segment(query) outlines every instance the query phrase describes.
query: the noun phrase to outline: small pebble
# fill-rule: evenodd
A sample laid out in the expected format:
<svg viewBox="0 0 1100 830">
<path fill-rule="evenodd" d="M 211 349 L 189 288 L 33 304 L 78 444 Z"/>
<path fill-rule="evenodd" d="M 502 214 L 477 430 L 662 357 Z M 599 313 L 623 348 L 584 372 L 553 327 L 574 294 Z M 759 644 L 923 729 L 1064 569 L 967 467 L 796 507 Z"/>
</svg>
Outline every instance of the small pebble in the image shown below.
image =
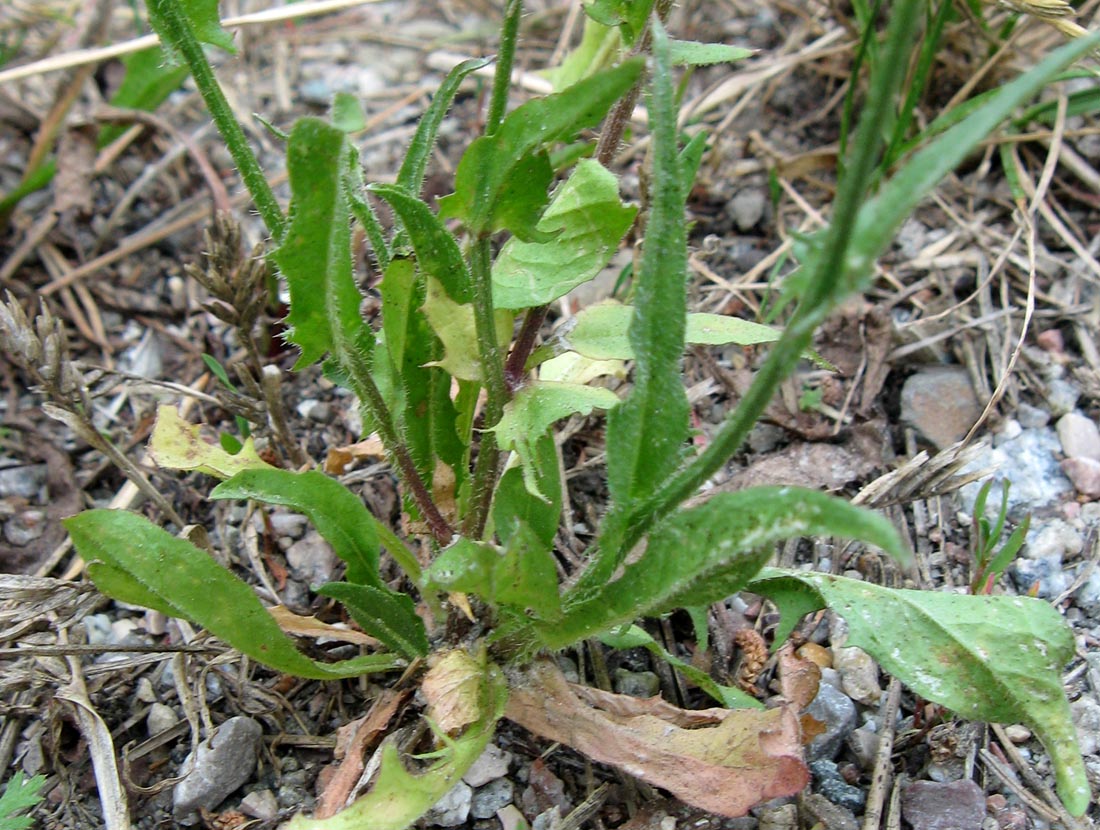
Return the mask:
<svg viewBox="0 0 1100 830">
<path fill-rule="evenodd" d="M 295 578 L 313 585 L 320 585 L 334 580 L 340 561 L 330 544 L 316 532 L 308 532 L 304 538 L 296 542 L 286 550 L 286 561 Z"/>
<path fill-rule="evenodd" d="M 1079 748 L 1082 755 L 1094 755 L 1100 747 L 1100 706 L 1093 697 L 1085 695 L 1070 704 L 1072 719 L 1077 732 Z"/>
<path fill-rule="evenodd" d="M 1100 462 L 1092 458 L 1083 457 L 1065 458 L 1060 465 L 1061 469 L 1073 484 L 1079 494 L 1091 499 L 1100 498 Z"/>
<path fill-rule="evenodd" d="M 739 191 L 728 204 L 728 209 L 738 229 L 742 232 L 747 232 L 757 225 L 763 217 L 767 204 L 767 194 L 760 188 L 750 188 Z"/>
<path fill-rule="evenodd" d="M 960 367 L 935 367 L 921 370 L 906 380 L 902 388 L 901 419 L 915 429 L 938 449 L 942 449 L 962 439 L 980 416 L 982 407 L 973 389 L 967 371 Z"/>
<path fill-rule="evenodd" d="M 1016 744 L 1024 743 L 1030 739 L 1032 734 L 1030 730 L 1025 726 L 1018 724 L 1013 724 L 1005 727 L 1004 731 L 1010 741 Z"/>
<path fill-rule="evenodd" d="M 1059 417 L 1075 409 L 1080 398 L 1081 392 L 1079 387 L 1070 381 L 1060 378 L 1056 378 L 1048 382 L 1048 391 L 1046 402 L 1050 409 L 1051 413 L 1054 417 Z"/>
<path fill-rule="evenodd" d="M 796 652 L 796 656 L 813 663 L 821 668 L 831 668 L 833 663 L 833 658 L 830 650 L 816 643 L 808 642 L 799 647 Z"/>
<path fill-rule="evenodd" d="M 1052 328 L 1042 332 L 1036 336 L 1036 341 L 1040 347 L 1045 351 L 1052 354 L 1062 354 L 1065 349 L 1063 336 L 1060 330 L 1056 328 Z"/>
<path fill-rule="evenodd" d="M 29 500 L 37 499 L 41 490 L 46 486 L 47 478 L 47 466 L 43 464 L 33 464 L 7 467 L 0 469 L 0 498 L 14 497 Z"/>
<path fill-rule="evenodd" d="M 634 672 L 620 668 L 615 671 L 614 687 L 616 691 L 620 694 L 643 699 L 652 697 L 658 694 L 660 687 L 660 680 L 656 674 L 648 671 Z"/>
<path fill-rule="evenodd" d="M 182 819 L 201 808 L 213 810 L 231 793 L 250 779 L 255 769 L 262 732 L 260 724 L 248 717 L 238 716 L 229 719 L 219 726 L 214 736 L 200 744 L 194 755 L 189 755 L 183 766 L 186 775 L 173 789 L 173 812 L 177 820 Z"/>
<path fill-rule="evenodd" d="M 986 805 L 983 790 L 973 780 L 966 779 L 945 783 L 917 781 L 906 786 L 902 795 L 902 815 L 914 830 L 981 830 L 983 820 L 986 815 Z"/>
<path fill-rule="evenodd" d="M 843 691 L 853 700 L 866 705 L 875 705 L 881 696 L 878 667 L 872 658 L 863 650 L 856 648 L 840 648 L 833 651 L 833 666 L 841 675 Z"/>
<path fill-rule="evenodd" d="M 279 813 L 279 806 L 276 797 L 269 788 L 248 793 L 241 801 L 240 810 L 247 816 L 259 819 L 263 821 L 273 821 Z"/>
<path fill-rule="evenodd" d="M 1074 411 L 1061 416 L 1056 425 L 1056 429 L 1064 454 L 1067 458 L 1082 457 L 1100 461 L 1100 431 L 1095 422 L 1078 411 Z"/>
<path fill-rule="evenodd" d="M 154 736 L 170 729 L 179 722 L 179 718 L 173 708 L 162 703 L 153 703 L 146 717 L 146 725 L 149 736 Z"/>
<path fill-rule="evenodd" d="M 42 536 L 46 528 L 46 513 L 39 509 L 28 509 L 17 514 L 4 524 L 4 536 L 13 546 L 23 547 Z"/>
<path fill-rule="evenodd" d="M 502 750 L 493 744 L 489 744 L 483 752 L 462 777 L 464 781 L 472 787 L 478 788 L 507 775 L 510 763 L 513 757 L 511 753 Z"/>
<path fill-rule="evenodd" d="M 1037 586 L 1036 596 L 1046 599 L 1051 599 L 1059 595 L 1069 587 L 1070 577 L 1063 569 L 1061 555 L 1054 555 L 1036 559 L 1032 558 L 1018 559 L 1011 565 L 1009 570 L 1018 590 L 1022 593 L 1030 593 L 1033 586 Z"/>
<path fill-rule="evenodd" d="M 459 782 L 435 804 L 425 815 L 423 821 L 426 826 L 454 827 L 464 824 L 469 816 L 473 797 L 473 789 L 463 781 Z"/>
<path fill-rule="evenodd" d="M 814 737 L 807 748 L 807 757 L 812 760 L 834 758 L 848 734 L 854 729 L 857 722 L 857 713 L 855 705 L 851 699 L 833 686 L 822 683 L 815 698 L 807 708 L 806 713 L 823 724 L 824 732 Z"/>
<path fill-rule="evenodd" d="M 1021 401 L 1016 412 L 1016 419 L 1023 429 L 1036 429 L 1046 427 L 1050 420 L 1050 414 L 1044 410 Z"/>
<path fill-rule="evenodd" d="M 836 763 L 826 758 L 810 762 L 809 766 L 814 778 L 814 789 L 835 805 L 854 811 L 862 810 L 867 795 L 863 790 L 848 783 L 840 773 Z"/>
<path fill-rule="evenodd" d="M 474 791 L 469 812 L 474 818 L 485 819 L 490 818 L 513 801 L 513 783 L 506 778 L 499 778 Z"/>
</svg>

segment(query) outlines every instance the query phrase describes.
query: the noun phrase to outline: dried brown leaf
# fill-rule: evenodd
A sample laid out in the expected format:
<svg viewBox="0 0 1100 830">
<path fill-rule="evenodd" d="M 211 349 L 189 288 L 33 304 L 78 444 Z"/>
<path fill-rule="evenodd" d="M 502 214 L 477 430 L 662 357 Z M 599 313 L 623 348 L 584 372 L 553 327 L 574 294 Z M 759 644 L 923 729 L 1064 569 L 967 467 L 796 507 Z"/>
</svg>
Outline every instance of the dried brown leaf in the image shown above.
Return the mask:
<svg viewBox="0 0 1100 830">
<path fill-rule="evenodd" d="M 461 650 L 454 650 L 443 656 L 426 674 L 421 685 L 421 690 L 428 704 L 428 714 L 442 730 L 451 735 L 458 735 L 469 725 L 483 717 L 480 695 L 484 670 L 473 657 Z"/>
<path fill-rule="evenodd" d="M 779 667 L 781 693 L 785 700 L 798 710 L 805 709 L 815 698 L 819 689 L 821 677 L 821 668 L 813 662 L 797 655 L 788 641 L 779 651 L 777 655 Z"/>
<path fill-rule="evenodd" d="M 728 817 L 742 816 L 757 803 L 800 792 L 809 781 L 809 773 L 801 758 L 801 738 L 797 712 L 788 703 L 772 710 L 732 710 L 715 726 L 687 730 L 652 714 L 624 716 L 590 706 L 576 695 L 555 665 L 542 661 L 529 668 L 519 682 L 513 684 L 504 716 L 538 735 L 571 746 L 596 761 L 615 765 L 650 784 L 666 789 L 690 805 Z"/>
</svg>

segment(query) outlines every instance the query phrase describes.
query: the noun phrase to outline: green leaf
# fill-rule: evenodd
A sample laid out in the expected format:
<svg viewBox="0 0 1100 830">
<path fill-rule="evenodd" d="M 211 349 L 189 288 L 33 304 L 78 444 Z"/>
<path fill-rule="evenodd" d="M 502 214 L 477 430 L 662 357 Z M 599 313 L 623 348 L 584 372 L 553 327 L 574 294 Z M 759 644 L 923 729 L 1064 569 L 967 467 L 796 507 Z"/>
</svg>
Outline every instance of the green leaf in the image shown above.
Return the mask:
<svg viewBox="0 0 1100 830">
<path fill-rule="evenodd" d="M 317 361 L 327 352 L 333 352 L 342 361 L 347 353 L 368 353 L 373 340 L 370 330 L 360 315 L 361 296 L 353 278 L 351 254 L 350 207 L 346 186 L 358 163 L 356 151 L 341 131 L 315 118 L 303 118 L 294 124 L 287 150 L 287 164 L 292 195 L 290 224 L 283 243 L 271 256 L 286 279 L 290 293 L 289 340 L 302 350 L 294 369 L 301 369 Z"/>
<path fill-rule="evenodd" d="M 0 799 L 0 829 L 5 830 L 25 830 L 33 825 L 33 820 L 28 816 L 19 816 L 15 814 L 33 809 L 44 799 L 40 793 L 46 782 L 45 776 L 37 775 L 28 779 L 21 770 L 17 770 L 10 778 Z"/>
<path fill-rule="evenodd" d="M 763 709 L 764 705 L 747 693 L 737 688 L 719 684 L 704 671 L 671 654 L 643 629 L 635 624 L 625 629 L 603 634 L 598 637 L 602 643 L 616 649 L 626 649 L 644 647 L 657 657 L 675 668 L 707 694 L 727 708 L 748 708 Z"/>
<path fill-rule="evenodd" d="M 691 41 L 671 40 L 669 52 L 671 63 L 675 65 L 685 66 L 701 66 L 740 61 L 753 55 L 755 50 L 721 44 L 713 43 L 703 43 Z"/>
<path fill-rule="evenodd" d="M 364 130 L 367 124 L 361 103 L 356 96 L 346 92 L 338 92 L 334 95 L 331 110 L 331 120 L 334 127 L 344 133 L 353 134 Z"/>
<path fill-rule="evenodd" d="M 507 544 L 519 525 L 527 526 L 548 550 L 553 544 L 561 518 L 562 500 L 560 461 L 553 435 L 544 434 L 534 442 L 533 471 L 536 494 L 528 491 L 521 466 L 509 467 L 501 478 L 494 495 L 492 514 L 495 530 L 502 543 Z"/>
<path fill-rule="evenodd" d="M 411 659 L 426 656 L 430 648 L 423 620 L 417 615 L 413 600 L 407 595 L 366 585 L 342 582 L 323 585 L 316 589 L 318 594 L 336 599 L 346 607 L 354 620 L 366 633 L 375 637 L 389 648 Z"/>
<path fill-rule="evenodd" d="M 526 525 L 520 523 L 516 527 L 503 551 L 491 544 L 459 539 L 440 554 L 426 573 L 429 586 L 442 591 L 475 594 L 494 606 L 510 609 L 521 615 L 532 614 L 535 618 L 550 623 L 559 618 L 561 609 L 555 560 L 548 546 L 544 545 Z"/>
<path fill-rule="evenodd" d="M 445 289 L 448 296 L 456 303 L 464 304 L 472 302 L 472 292 L 469 273 L 457 241 L 426 204 L 396 185 L 373 184 L 368 187 L 369 191 L 387 202 L 401 219 L 409 236 L 420 268 L 425 274 L 439 282 Z"/>
<path fill-rule="evenodd" d="M 861 648 L 918 694 L 974 720 L 1027 724 L 1044 744 L 1054 763 L 1059 794 L 1071 814 L 1081 816 L 1090 805 L 1090 792 L 1061 680 L 1062 669 L 1073 658 L 1075 650 L 1072 634 L 1059 613 L 1043 600 L 1022 597 L 965 595 L 895 589 L 824 574 L 803 574 L 768 568 L 748 589 L 774 600 L 782 612 L 784 637 L 803 613 L 828 607 L 845 617 L 849 630 L 847 645 Z"/>
<path fill-rule="evenodd" d="M 261 502 L 288 506 L 308 516 L 320 535 L 332 545 L 334 551 L 347 565 L 345 578 L 352 583 L 370 585 L 379 589 L 385 588 L 378 575 L 379 543 L 376 526 L 379 522 L 356 496 L 336 480 L 316 471 L 297 472 L 273 468 L 266 470 L 247 470 L 218 485 L 210 494 L 211 499 L 254 499 Z"/>
<path fill-rule="evenodd" d="M 684 220 L 684 197 L 677 144 L 676 111 L 668 59 L 668 42 L 660 23 L 654 23 L 654 58 L 653 81 L 648 100 L 652 134 L 651 208 L 646 227 L 641 267 L 635 283 L 635 303 L 628 334 L 635 357 L 634 386 L 626 400 L 609 412 L 607 426 L 607 481 L 616 510 L 622 510 L 652 494 L 679 465 L 688 431 L 689 405 L 679 371 L 686 324 L 686 232 Z"/>
<path fill-rule="evenodd" d="M 607 26 L 615 26 L 620 28 L 627 46 L 632 46 L 638 37 L 643 31 L 654 4 L 654 0 L 593 0 L 584 6 L 586 13 L 593 19 Z"/>
<path fill-rule="evenodd" d="M 491 58 L 465 60 L 452 69 L 433 95 L 431 104 L 419 119 L 416 132 L 409 144 L 404 160 L 395 184 L 409 194 L 420 195 L 427 163 L 436 139 L 439 128 L 464 79 L 471 73 L 491 63 Z"/>
<path fill-rule="evenodd" d="M 791 487 L 759 487 L 732 493 L 721 493 L 698 507 L 675 514 L 654 529 L 640 558 L 626 566 L 622 576 L 589 596 L 578 587 L 565 596 L 566 617 L 552 629 L 541 629 L 542 640 L 552 648 L 559 648 L 596 633 L 628 623 L 639 617 L 657 615 L 677 608 L 713 603 L 742 589 L 772 555 L 775 542 L 806 536 L 835 535 L 871 542 L 901 559 L 907 556 L 895 529 L 885 518 L 817 491 Z"/>
<path fill-rule="evenodd" d="M 560 91 L 597 72 L 611 65 L 618 56 L 622 42 L 619 30 L 615 27 L 610 27 L 598 22 L 590 16 L 585 19 L 581 42 L 567 54 L 559 66 L 546 69 L 543 73 L 551 82 L 555 91 Z"/>
<path fill-rule="evenodd" d="M 637 209 L 623 205 L 619 198 L 617 179 L 595 160 L 582 160 L 554 195 L 536 228 L 553 239 L 546 243 L 526 242 L 514 237 L 505 244 L 494 263 L 492 271 L 494 307 L 499 308 L 518 309 L 547 304 L 564 295 L 577 286 L 594 278 L 612 258 L 621 240 L 633 223 Z"/>
<path fill-rule="evenodd" d="M 458 738 L 446 740 L 439 759 L 426 770 L 416 773 L 409 773 L 403 765 L 394 739 L 388 738 L 382 749 L 377 779 L 369 793 L 335 816 L 325 819 L 308 819 L 298 815 L 284 826 L 289 830 L 406 830 L 458 783 L 461 777 L 485 750 L 503 713 L 507 692 L 503 676 L 497 667 L 488 665 L 479 683 L 482 716 Z"/>
<path fill-rule="evenodd" d="M 465 152 L 456 171 L 454 193 L 440 200 L 441 217 L 461 219 L 473 236 L 482 236 L 496 230 L 507 229 L 528 242 L 541 237 L 535 226 L 547 199 L 546 190 L 553 175 L 548 161 L 540 149 L 585 128 L 597 125 L 611 105 L 632 86 L 642 70 L 643 62 L 634 58 L 615 68 L 581 81 L 563 92 L 526 102 L 508 115 L 496 133 L 476 139 Z"/>
<path fill-rule="evenodd" d="M 478 348 L 473 304 L 458 304 L 451 299 L 437 281 L 429 277 L 423 313 L 443 346 L 443 358 L 425 365 L 439 366 L 455 379 L 483 382 L 483 367 Z M 510 341 L 515 315 L 507 310 L 493 310 L 498 343 Z"/>
<path fill-rule="evenodd" d="M 251 437 L 247 438 L 239 452 L 231 454 L 221 447 L 208 443 L 201 438 L 201 427 L 187 422 L 181 418 L 174 406 L 160 405 L 157 410 L 157 417 L 148 447 L 151 457 L 161 468 L 200 472 L 223 480 L 249 469 L 275 469 L 260 458 Z"/>
<path fill-rule="evenodd" d="M 336 679 L 392 669 L 403 664 L 392 655 L 370 655 L 330 664 L 317 662 L 300 653 L 263 606 L 250 587 L 188 541 L 177 538 L 137 514 L 119 510 L 91 510 L 63 521 L 79 554 L 88 562 L 90 576 L 105 593 L 120 601 L 144 605 L 200 625 L 241 652 L 274 669 L 305 678 Z"/>
<path fill-rule="evenodd" d="M 232 35 L 221 27 L 218 9 L 218 0 L 149 0 L 146 4 L 149 15 L 149 23 L 159 35 L 168 59 L 174 63 L 181 63 L 182 59 L 175 49 L 171 37 L 165 37 L 162 31 L 164 27 L 163 17 L 166 7 L 172 7 L 168 13 L 181 12 L 184 19 L 199 41 L 222 49 L 231 54 L 236 53 Z"/>
<path fill-rule="evenodd" d="M 574 414 L 588 415 L 594 408 L 608 409 L 618 404 L 619 398 L 608 389 L 577 384 L 546 381 L 537 381 L 520 389 L 505 407 L 501 419 L 493 429 L 497 436 L 498 444 L 502 450 L 514 450 L 520 456 L 523 466 L 525 484 L 528 491 L 536 496 L 540 493 L 535 471 L 537 464 L 536 444 L 554 422 Z"/>
</svg>

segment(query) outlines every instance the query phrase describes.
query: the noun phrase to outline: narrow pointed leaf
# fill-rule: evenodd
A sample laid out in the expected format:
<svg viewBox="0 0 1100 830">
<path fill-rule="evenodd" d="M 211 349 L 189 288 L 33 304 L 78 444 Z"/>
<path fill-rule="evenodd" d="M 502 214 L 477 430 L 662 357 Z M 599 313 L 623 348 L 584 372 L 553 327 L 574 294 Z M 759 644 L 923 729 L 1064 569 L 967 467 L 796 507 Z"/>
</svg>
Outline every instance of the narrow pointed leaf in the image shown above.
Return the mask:
<svg viewBox="0 0 1100 830">
<path fill-rule="evenodd" d="M 1075 652 L 1073 636 L 1062 618 L 1047 602 L 1029 597 L 979 596 L 895 589 L 824 574 L 804 574 L 769 568 L 748 589 L 776 601 L 783 616 L 783 636 L 793 628 L 801 614 L 827 607 L 844 616 L 850 633 L 846 644 L 864 649 L 889 672 L 923 697 L 975 720 L 1027 724 L 1044 744 L 1054 763 L 1059 795 L 1072 815 L 1082 815 L 1092 800 L 1060 674 Z"/>
<path fill-rule="evenodd" d="M 274 669 L 305 678 L 334 679 L 393 669 L 402 663 L 391 655 L 371 655 L 330 664 L 316 662 L 299 652 L 249 586 L 188 541 L 173 536 L 139 515 L 122 510 L 92 510 L 64 520 L 77 551 L 87 562 L 95 575 L 97 562 L 106 576 L 103 589 L 120 601 L 140 603 L 151 597 L 156 603 L 149 606 L 200 625 L 241 652 Z"/>
<path fill-rule="evenodd" d="M 693 41 L 671 40 L 670 45 L 670 59 L 673 65 L 700 66 L 740 61 L 753 55 L 754 50 L 717 43 L 702 43 Z"/>
<path fill-rule="evenodd" d="M 686 237 L 683 193 L 677 142 L 676 113 L 668 56 L 668 41 L 659 24 L 654 24 L 654 69 L 649 108 L 652 130 L 652 159 L 651 208 L 646 228 L 641 268 L 636 282 L 634 312 L 629 329 L 630 343 L 635 356 L 634 387 L 625 401 L 609 413 L 607 432 L 607 465 L 609 490 L 619 510 L 651 495 L 679 465 L 688 430 L 689 405 L 679 372 L 686 324 Z"/>
<path fill-rule="evenodd" d="M 414 601 L 407 595 L 366 585 L 344 582 L 327 584 L 317 588 L 317 593 L 337 600 L 342 603 L 363 631 L 375 637 L 389 648 L 411 659 L 424 656 L 429 652 L 429 645 L 423 620 L 416 614 Z"/>
<path fill-rule="evenodd" d="M 832 535 L 869 541 L 900 558 L 907 556 L 894 527 L 883 517 L 820 492 L 792 487 L 762 487 L 717 495 L 704 504 L 671 516 L 650 534 L 645 549 L 637 561 L 627 565 L 621 577 L 598 590 L 591 598 L 575 591 L 565 597 L 566 617 L 554 627 L 539 630 L 544 642 L 552 648 L 562 647 L 585 637 L 631 622 L 638 617 L 662 614 L 677 608 L 707 604 L 724 598 L 744 588 L 773 554 L 773 544 L 791 538 Z"/>
<path fill-rule="evenodd" d="M 286 505 L 308 516 L 320 535 L 332 545 L 334 551 L 346 564 L 346 579 L 352 583 L 370 585 L 381 590 L 383 586 L 378 573 L 379 541 L 375 527 L 378 522 L 359 498 L 337 481 L 317 471 L 299 472 L 272 468 L 265 470 L 247 470 L 218 485 L 210 494 L 211 499 L 253 499 L 270 504 Z"/>
<path fill-rule="evenodd" d="M 526 240 L 540 237 L 534 225 L 547 199 L 546 190 L 552 172 L 541 149 L 582 129 L 597 125 L 612 104 L 632 86 L 642 70 L 642 60 L 633 59 L 615 68 L 581 81 L 560 93 L 528 101 L 508 115 L 496 133 L 476 139 L 465 152 L 456 171 L 455 193 L 440 200 L 441 215 L 462 220 L 473 235 L 478 236 L 507 228 Z"/>
<path fill-rule="evenodd" d="M 564 295 L 577 286 L 594 278 L 610 261 L 623 237 L 633 223 L 637 209 L 623 205 L 619 198 L 617 179 L 595 160 L 582 160 L 567 180 L 557 190 L 537 226 L 537 230 L 553 237 L 548 243 L 526 242 L 514 237 L 505 244 L 494 263 L 492 273 L 494 306 L 498 308 L 519 309 L 547 304 Z"/>
<path fill-rule="evenodd" d="M 292 195 L 290 225 L 283 242 L 271 256 L 286 279 L 291 296 L 288 339 L 302 350 L 295 369 L 310 365 L 331 351 L 341 357 L 352 352 L 368 353 L 373 339 L 369 328 L 360 315 L 361 296 L 353 278 L 351 254 L 350 206 L 346 188 L 357 162 L 355 150 L 341 131 L 315 118 L 304 118 L 294 124 L 287 150 L 287 162 Z"/>
</svg>

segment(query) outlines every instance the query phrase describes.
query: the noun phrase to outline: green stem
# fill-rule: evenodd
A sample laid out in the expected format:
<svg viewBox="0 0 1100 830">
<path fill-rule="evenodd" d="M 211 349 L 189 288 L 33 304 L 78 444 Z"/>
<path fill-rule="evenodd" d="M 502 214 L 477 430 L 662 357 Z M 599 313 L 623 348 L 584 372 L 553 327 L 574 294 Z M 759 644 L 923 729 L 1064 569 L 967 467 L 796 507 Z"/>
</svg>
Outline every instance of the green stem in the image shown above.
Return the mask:
<svg viewBox="0 0 1100 830">
<path fill-rule="evenodd" d="M 267 228 L 276 241 L 282 241 L 286 220 L 241 127 L 226 99 L 186 13 L 180 6 L 179 0 L 148 0 L 149 4 L 155 7 L 160 23 L 158 34 L 175 48 L 187 64 L 203 99 L 216 125 Z"/>
<path fill-rule="evenodd" d="M 489 429 L 498 423 L 509 395 L 505 379 L 502 353 L 496 337 L 491 279 L 491 246 L 489 238 L 485 236 L 474 241 L 470 257 L 474 315 L 479 354 L 487 396 L 484 421 L 472 488 L 470 509 L 463 525 L 463 534 L 471 538 L 479 538 L 483 531 L 488 514 L 499 464 L 499 452 L 495 434 Z"/>
<path fill-rule="evenodd" d="M 490 136 L 500 127 L 506 111 L 519 26 L 522 13 L 522 0 L 509 0 L 503 22 L 496 68 L 487 117 L 485 133 Z"/>
<path fill-rule="evenodd" d="M 575 588 L 581 596 L 614 568 L 655 523 L 672 512 L 721 468 L 741 445 L 769 403 L 782 380 L 791 373 L 810 344 L 815 330 L 842 296 L 848 292 L 866 265 L 847 261 L 855 225 L 885 139 L 877 126 L 886 123 L 906 68 L 911 35 L 917 22 L 920 0 L 904 0 L 894 6 L 882 64 L 885 68 L 879 82 L 871 86 L 846 173 L 839 184 L 832 219 L 819 253 L 807 266 L 806 290 L 785 331 L 772 350 L 741 402 L 703 452 L 675 475 L 649 499 L 630 510 L 607 516 L 608 539 L 601 534 L 600 551 Z"/>
</svg>

